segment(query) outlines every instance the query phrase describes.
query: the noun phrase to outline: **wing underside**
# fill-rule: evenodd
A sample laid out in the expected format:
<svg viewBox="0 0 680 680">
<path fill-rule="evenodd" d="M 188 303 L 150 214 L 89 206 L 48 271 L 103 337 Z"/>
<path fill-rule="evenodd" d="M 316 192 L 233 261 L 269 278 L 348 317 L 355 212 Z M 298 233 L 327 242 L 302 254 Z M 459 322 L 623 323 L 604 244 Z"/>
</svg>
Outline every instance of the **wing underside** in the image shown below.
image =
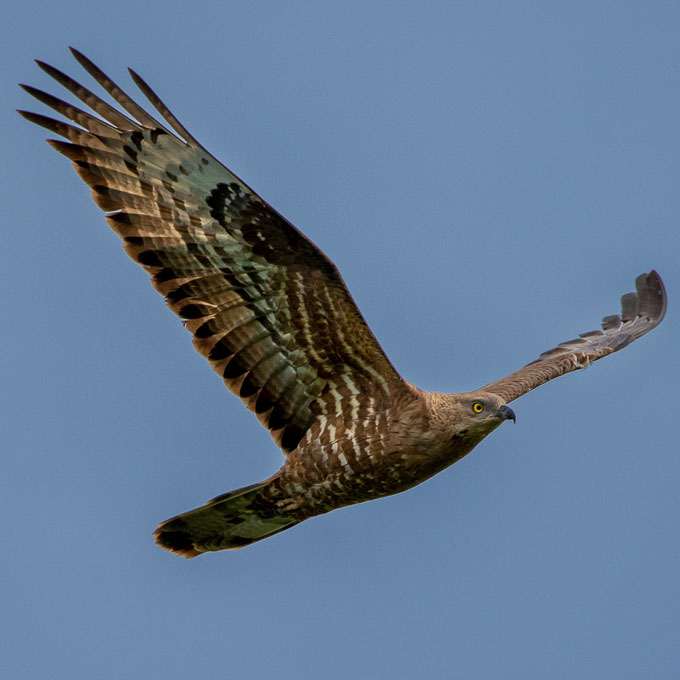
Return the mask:
<svg viewBox="0 0 680 680">
<path fill-rule="evenodd" d="M 654 270 L 636 277 L 636 292 L 625 294 L 621 299 L 621 314 L 603 317 L 602 329 L 580 334 L 578 338 L 565 342 L 541 354 L 539 358 L 513 373 L 499 380 L 486 385 L 482 389 L 499 395 L 507 402 L 514 400 L 548 381 L 570 372 L 587 367 L 595 361 L 625 347 L 657 326 L 664 318 L 667 301 L 665 288 L 659 274 Z"/>
</svg>

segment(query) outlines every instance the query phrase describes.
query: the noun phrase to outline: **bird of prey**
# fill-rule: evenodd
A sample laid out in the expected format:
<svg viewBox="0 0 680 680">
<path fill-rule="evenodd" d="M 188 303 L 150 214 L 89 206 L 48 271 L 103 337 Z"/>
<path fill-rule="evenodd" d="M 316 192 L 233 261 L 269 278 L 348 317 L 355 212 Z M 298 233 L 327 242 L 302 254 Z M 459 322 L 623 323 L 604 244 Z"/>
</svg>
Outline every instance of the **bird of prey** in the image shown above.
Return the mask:
<svg viewBox="0 0 680 680">
<path fill-rule="evenodd" d="M 554 378 L 584 367 L 641 337 L 663 321 L 667 300 L 662 280 L 654 270 L 636 277 L 636 292 L 623 295 L 621 314 L 604 317 L 601 330 L 588 332 L 541 354 L 539 358 L 513 373 L 470 393 L 448 394 L 423 391 L 404 380 L 390 362 L 359 311 L 332 260 L 201 145 L 134 70 L 129 71 L 135 83 L 159 113 L 162 123 L 142 108 L 86 57 L 72 48 L 76 59 L 121 108 L 113 107 L 61 71 L 38 60 L 39 66 L 92 110 L 92 114 L 27 84 L 21 87 L 72 123 L 24 111 L 22 116 L 68 140 L 48 140 L 52 147 L 70 159 L 112 228 L 121 238 L 127 254 L 150 274 L 153 285 L 193 335 L 193 345 L 267 429 L 286 457 L 282 468 L 265 481 L 221 495 L 204 505 L 161 523 L 155 533 L 157 544 L 188 559 L 206 552 L 245 546 L 336 508 L 398 493 L 419 484 L 462 458 L 504 421 L 516 418 L 508 403 Z"/>
</svg>

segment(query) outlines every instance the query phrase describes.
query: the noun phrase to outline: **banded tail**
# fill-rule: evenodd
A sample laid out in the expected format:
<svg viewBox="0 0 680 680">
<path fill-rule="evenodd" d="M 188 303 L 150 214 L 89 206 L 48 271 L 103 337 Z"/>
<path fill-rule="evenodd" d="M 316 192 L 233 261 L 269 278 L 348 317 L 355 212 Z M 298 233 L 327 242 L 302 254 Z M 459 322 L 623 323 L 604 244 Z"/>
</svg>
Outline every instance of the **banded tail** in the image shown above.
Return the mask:
<svg viewBox="0 0 680 680">
<path fill-rule="evenodd" d="M 179 515 L 160 524 L 154 534 L 156 543 L 164 549 L 187 558 L 192 558 L 206 552 L 238 548 L 245 546 L 268 537 L 293 526 L 301 521 L 280 512 L 272 501 L 263 497 L 262 492 L 273 480 L 269 479 L 263 482 L 236 490 L 219 496 L 210 501 L 206 505 Z"/>
</svg>

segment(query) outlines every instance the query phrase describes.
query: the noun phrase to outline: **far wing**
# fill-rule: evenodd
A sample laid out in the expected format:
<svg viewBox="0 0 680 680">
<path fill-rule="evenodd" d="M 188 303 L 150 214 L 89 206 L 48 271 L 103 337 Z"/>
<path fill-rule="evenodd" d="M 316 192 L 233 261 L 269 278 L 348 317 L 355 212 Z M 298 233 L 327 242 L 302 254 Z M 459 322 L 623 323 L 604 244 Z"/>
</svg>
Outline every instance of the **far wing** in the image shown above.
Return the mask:
<svg viewBox="0 0 680 680">
<path fill-rule="evenodd" d="M 356 394 L 407 390 L 359 312 L 336 267 L 315 245 L 210 154 L 189 133 L 139 76 L 131 72 L 136 83 L 163 117 L 168 126 L 152 118 L 88 59 L 73 49 L 75 57 L 127 114 L 122 113 L 58 70 L 38 61 L 45 71 L 93 110 L 97 117 L 31 86 L 23 86 L 29 93 L 75 123 L 78 127 L 34 113 L 20 112 L 25 118 L 66 138 L 69 142 L 48 140 L 55 149 L 71 159 L 78 174 L 91 188 L 94 200 L 107 214 L 108 225 L 122 238 L 128 255 L 151 274 L 153 284 L 194 335 L 194 345 L 235 394 L 254 412 L 285 452 L 293 450 L 315 419 L 330 409 L 340 415 Z"/>
<path fill-rule="evenodd" d="M 577 339 L 562 343 L 555 348 L 545 352 L 536 360 L 504 378 L 487 385 L 481 389 L 500 395 L 508 403 L 541 385 L 564 374 L 586 367 L 595 361 L 621 349 L 652 330 L 663 320 L 666 310 L 666 292 L 661 278 L 654 270 L 647 274 L 642 274 L 636 278 L 636 293 L 625 294 L 621 300 L 622 311 L 620 315 L 606 316 L 602 322 L 602 329 L 581 334 Z"/>
</svg>

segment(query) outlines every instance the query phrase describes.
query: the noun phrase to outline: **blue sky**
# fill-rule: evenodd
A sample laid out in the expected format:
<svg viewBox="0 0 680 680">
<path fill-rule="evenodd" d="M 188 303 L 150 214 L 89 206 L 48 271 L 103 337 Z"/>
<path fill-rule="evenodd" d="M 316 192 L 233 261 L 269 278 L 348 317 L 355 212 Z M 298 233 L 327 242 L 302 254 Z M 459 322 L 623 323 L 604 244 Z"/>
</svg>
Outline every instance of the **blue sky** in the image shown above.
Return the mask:
<svg viewBox="0 0 680 680">
<path fill-rule="evenodd" d="M 2 399 L 4 557 L 1 584 L 5 677 L 119 678 L 123 677 L 358 678 L 675 678 L 679 675 L 680 601 L 678 385 L 680 213 L 680 5 L 673 2 L 428 2 L 291 2 L 139 4 L 123 0 L 111 4 L 25 2 L 1 20 L 4 225 Z M 509 373 L 557 343 L 598 326 L 641 272 L 657 268 L 671 296 L 667 320 L 651 335 L 589 369 L 551 383 L 513 403 L 518 424 L 502 426 L 465 460 L 406 494 L 334 512 L 244 550 L 182 560 L 157 549 L 150 536 L 157 522 L 230 489 L 265 478 L 283 462 L 267 434 L 192 349 L 189 337 L 121 247 L 67 161 L 43 143 L 44 133 L 17 117 L 14 108 L 43 109 L 15 86 L 19 80 L 61 94 L 30 60 L 40 57 L 93 87 L 65 48 L 73 43 L 132 93 L 125 67 L 138 69 L 197 138 L 317 243 L 334 260 L 383 347 L 403 376 L 426 390 L 467 391 Z"/>
</svg>

